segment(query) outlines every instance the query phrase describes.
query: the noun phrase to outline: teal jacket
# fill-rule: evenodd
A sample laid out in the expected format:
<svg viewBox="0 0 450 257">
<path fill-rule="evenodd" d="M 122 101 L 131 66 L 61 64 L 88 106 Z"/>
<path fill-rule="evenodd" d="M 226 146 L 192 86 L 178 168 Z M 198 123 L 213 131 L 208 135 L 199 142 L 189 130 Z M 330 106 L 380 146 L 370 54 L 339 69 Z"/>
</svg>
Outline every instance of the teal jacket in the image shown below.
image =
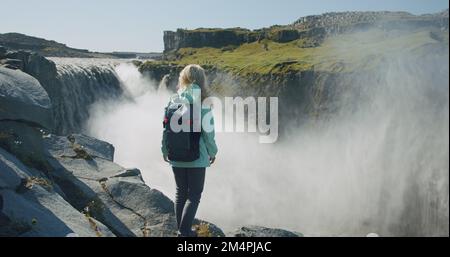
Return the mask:
<svg viewBox="0 0 450 257">
<path fill-rule="evenodd" d="M 214 158 L 218 151 L 217 146 L 215 140 L 215 134 L 214 130 L 207 132 L 202 129 L 199 143 L 200 157 L 196 161 L 188 162 L 170 161 L 170 164 L 174 167 L 191 168 L 195 168 L 210 167 L 210 158 Z M 192 93 L 192 89 L 196 89 L 200 90 L 200 86 L 193 84 L 183 90 L 179 90 L 177 93 L 179 97 L 185 98 L 192 103 L 193 101 L 194 94 Z M 168 155 L 167 144 L 165 133 L 163 133 L 161 150 L 163 155 L 166 156 Z M 212 110 L 209 108 L 202 108 L 201 113 L 202 118 Z M 212 118 L 211 123 L 215 122 Z"/>
</svg>

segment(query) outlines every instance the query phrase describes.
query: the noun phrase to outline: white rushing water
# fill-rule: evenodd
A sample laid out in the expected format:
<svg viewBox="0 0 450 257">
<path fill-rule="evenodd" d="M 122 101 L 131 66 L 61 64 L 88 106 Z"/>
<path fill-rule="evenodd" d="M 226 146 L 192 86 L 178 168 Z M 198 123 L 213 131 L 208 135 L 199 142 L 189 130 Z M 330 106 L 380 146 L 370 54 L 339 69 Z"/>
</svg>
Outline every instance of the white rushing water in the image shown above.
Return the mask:
<svg viewBox="0 0 450 257">
<path fill-rule="evenodd" d="M 57 72 L 57 77 L 52 81 L 47 82 L 52 102 L 55 121 L 55 130 L 61 134 L 66 134 L 75 131 L 80 131 L 84 122 L 88 119 L 90 105 L 99 100 L 109 99 L 119 97 L 122 93 L 122 88 L 114 68 L 124 60 L 108 59 L 74 58 L 48 58 L 56 64 Z"/>
<path fill-rule="evenodd" d="M 241 225 L 251 224 L 295 230 L 310 235 L 351 235 L 362 236 L 372 232 L 382 235 L 448 235 L 449 106 L 448 101 L 448 78 L 436 78 L 432 76 L 448 73 L 448 64 L 438 61 L 433 69 L 444 69 L 435 73 L 423 67 L 396 59 L 376 75 L 377 81 L 359 81 L 367 98 L 350 112 L 342 112 L 318 127 L 296 131 L 288 135 L 288 139 L 273 145 L 260 145 L 256 136 L 236 133 L 217 133 L 217 142 L 219 149 L 216 163 L 208 169 L 205 187 L 197 217 L 213 222 L 225 230 Z M 115 70 L 130 98 L 98 102 L 92 106 L 86 129 L 90 135 L 111 143 L 116 147 L 115 161 L 126 167 L 138 167 L 148 185 L 161 191 L 173 199 L 174 193 L 174 183 L 171 169 L 162 159 L 160 149 L 163 109 L 170 93 L 165 90 L 157 90 L 157 82 L 144 78 L 132 64 L 121 63 Z M 343 97 L 342 106 L 350 105 Z"/>
</svg>

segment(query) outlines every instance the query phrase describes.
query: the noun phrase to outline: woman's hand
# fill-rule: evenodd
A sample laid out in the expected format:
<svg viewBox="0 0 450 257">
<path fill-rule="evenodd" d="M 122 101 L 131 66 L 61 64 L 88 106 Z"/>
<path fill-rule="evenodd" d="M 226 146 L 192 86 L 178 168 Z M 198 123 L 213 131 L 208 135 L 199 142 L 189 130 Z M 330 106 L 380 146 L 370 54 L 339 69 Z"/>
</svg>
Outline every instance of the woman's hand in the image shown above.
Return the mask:
<svg viewBox="0 0 450 257">
<path fill-rule="evenodd" d="M 169 159 L 168 161 L 168 156 L 164 155 L 163 156 L 164 161 L 170 163 Z"/>
<path fill-rule="evenodd" d="M 217 157 L 210 157 L 210 165 L 211 165 L 215 162 L 216 158 Z"/>
</svg>

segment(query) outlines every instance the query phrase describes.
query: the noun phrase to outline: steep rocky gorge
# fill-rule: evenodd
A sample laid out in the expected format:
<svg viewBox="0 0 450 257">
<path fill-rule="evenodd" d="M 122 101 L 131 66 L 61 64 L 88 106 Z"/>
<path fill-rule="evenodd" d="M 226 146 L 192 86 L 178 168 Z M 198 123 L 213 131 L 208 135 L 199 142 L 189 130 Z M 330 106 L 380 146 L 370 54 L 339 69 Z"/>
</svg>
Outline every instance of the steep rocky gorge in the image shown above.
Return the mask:
<svg viewBox="0 0 450 257">
<path fill-rule="evenodd" d="M 399 61 L 418 66 L 424 61 L 434 67 L 434 62 L 442 56 L 448 56 L 448 9 L 435 14 L 415 15 L 404 12 L 346 12 L 328 13 L 303 17 L 288 25 L 252 30 L 240 28 L 229 29 L 203 28 L 188 30 L 179 29 L 175 32 L 164 31 L 165 55 L 166 62 L 147 62 L 140 66 L 140 71 L 150 78 L 167 83 L 167 87 L 173 91 L 176 87 L 178 74 L 185 65 L 192 62 L 200 64 L 207 70 L 212 94 L 216 96 L 275 96 L 279 97 L 281 124 L 286 125 L 294 124 L 298 126 L 313 121 L 328 119 L 330 115 L 339 111 L 338 99 L 352 95 L 356 99 L 346 101 L 355 102 L 364 89 L 361 84 L 378 84 L 393 63 Z M 441 71 L 439 78 L 445 77 L 445 71 Z M 287 50 L 281 51 L 282 46 Z"/>
<path fill-rule="evenodd" d="M 372 231 L 385 235 L 448 235 L 448 100 L 448 11 L 440 14 L 418 17 L 403 13 L 336 13 L 302 18 L 293 24 L 260 31 L 208 29 L 168 33 L 165 37 L 167 48 L 165 61 L 144 63 L 138 67 L 142 74 L 172 91 L 176 89 L 178 73 L 187 63 L 196 62 L 207 68 L 212 96 L 279 96 L 279 112 L 282 135 L 278 143 L 266 148 L 254 144 L 244 136 L 222 140 L 220 158 L 209 182 L 211 197 L 203 202 L 206 217 L 225 223 L 232 219 L 232 225 L 254 223 L 287 228 L 313 235 L 364 235 Z M 0 46 L 0 230 L 0 235 L 41 236 L 174 236 L 175 230 L 172 201 L 163 193 L 165 189 L 152 179 L 144 181 L 145 174 L 161 160 L 159 152 L 151 156 L 137 142 L 153 143 L 152 149 L 159 146 L 160 126 L 154 131 L 143 131 L 144 123 L 131 123 L 132 118 L 139 117 L 159 124 L 160 110 L 150 110 L 157 105 L 142 105 L 140 110 L 129 109 L 111 123 L 105 122 L 95 137 L 109 131 L 117 137 L 128 141 L 131 127 L 138 141 L 131 141 L 129 149 L 111 140 L 118 149 L 109 143 L 82 134 L 85 121 L 110 115 L 114 109 L 110 107 L 92 118 L 92 107 L 103 102 L 126 108 L 137 99 L 124 100 L 130 96 L 114 66 L 122 60 L 47 59 L 37 54 L 23 51 L 10 51 Z M 294 236 L 302 234 L 256 226 L 246 226 L 226 234 L 233 236 Z M 143 152 L 139 168 L 126 168 L 114 162 L 114 155 L 132 149 L 131 153 Z M 221 229 L 206 221 L 197 221 L 205 235 L 223 236 Z M 272 195 L 265 201 L 258 201 L 256 194 Z M 387 14 L 392 20 L 378 27 Z M 275 211 L 266 215 L 257 215 L 269 208 Z M 141 101 L 150 102 L 156 98 L 142 97 Z M 159 191 L 148 186 L 157 183 Z M 142 111 L 143 116 L 133 114 Z"/>
<path fill-rule="evenodd" d="M 56 135 L 65 133 L 64 128 L 76 131 L 81 124 L 83 112 L 87 114 L 87 105 L 101 94 L 106 95 L 110 94 L 109 90 L 99 86 L 109 82 L 101 80 L 110 75 L 106 72 L 89 73 L 81 71 L 78 77 L 72 73 L 57 73 L 53 62 L 33 54 L 8 52 L 6 56 L 10 57 L 14 54 L 28 55 L 31 60 L 39 58 L 41 70 L 32 69 L 31 62 L 27 62 L 22 67 L 0 68 L 1 102 L 0 122 L 1 170 L 0 176 L 1 224 L 0 235 L 5 236 L 64 236 L 68 235 L 85 236 L 173 236 L 175 232 L 172 201 L 160 192 L 145 185 L 138 169 L 126 169 L 113 163 L 114 147 L 107 143 L 80 134 Z M 36 72 L 46 88 L 35 78 L 20 70 Z M 62 78 L 57 76 L 67 76 L 68 83 L 64 84 Z M 111 86 L 119 84 L 116 77 Z M 78 120 L 74 118 L 77 112 L 81 113 Z M 137 196 L 145 197 L 145 200 L 138 200 Z M 92 89 L 99 91 L 96 95 Z"/>
<path fill-rule="evenodd" d="M 188 63 L 198 63 L 207 70 L 212 95 L 220 97 L 231 96 L 275 96 L 279 97 L 280 139 L 276 142 L 290 150 L 283 152 L 281 146 L 275 149 L 282 153 L 278 158 L 290 160 L 298 168 L 294 168 L 279 159 L 270 157 L 274 152 L 265 152 L 258 147 L 242 146 L 244 155 L 251 151 L 253 156 L 245 162 L 223 168 L 226 173 L 242 167 L 255 176 L 270 176 L 275 171 L 282 173 L 277 179 L 289 185 L 290 179 L 282 180 L 284 176 L 291 178 L 299 176 L 297 183 L 291 185 L 300 197 L 310 190 L 328 196 L 324 199 L 312 197 L 299 202 L 299 214 L 309 209 L 323 211 L 327 204 L 335 206 L 332 211 L 336 221 L 322 227 L 328 229 L 341 222 L 349 228 L 360 223 L 355 233 L 373 227 L 383 235 L 448 235 L 448 143 L 448 105 L 448 10 L 438 14 L 418 16 L 395 13 L 335 13 L 303 18 L 286 29 L 296 27 L 301 31 L 319 31 L 315 38 L 319 44 L 305 46 L 300 39 L 285 43 L 269 38 L 236 41 L 229 47 L 227 39 L 218 45 L 214 43 L 221 34 L 218 29 L 202 29 L 174 32 L 167 38 L 169 47 L 164 62 L 149 62 L 141 65 L 140 70 L 144 75 L 162 82 L 168 89 L 176 90 L 179 71 Z M 356 209 L 341 215 L 334 204 L 343 199 L 354 199 L 342 206 L 366 206 L 358 217 Z M 352 192 L 343 198 L 328 195 L 328 189 L 321 188 L 322 182 L 332 180 L 333 193 Z M 189 44 L 191 38 L 201 37 L 195 45 Z M 303 227 L 309 226 L 296 216 L 291 219 L 302 223 Z M 271 160 L 278 164 L 269 169 Z M 325 214 L 323 220 L 334 219 Z M 346 179 L 351 177 L 352 183 L 346 184 Z M 374 203 L 367 205 L 368 196 Z M 233 174 L 241 176 L 241 170 Z M 250 197 L 245 203 L 252 204 Z M 262 155 L 270 161 L 262 160 Z M 276 192 L 285 188 L 280 186 Z"/>
<path fill-rule="evenodd" d="M 4 48 L 0 48 L 0 144 L 0 236 L 176 236 L 176 226 L 174 217 L 173 202 L 161 192 L 146 185 L 139 170 L 135 168 L 125 168 L 113 162 L 115 149 L 111 144 L 78 133 L 89 115 L 89 106 L 95 102 L 120 97 L 127 97 L 114 70 L 114 61 L 108 60 L 47 59 L 39 55 L 23 51 L 8 51 Z M 196 225 L 201 236 L 224 236 L 223 230 L 208 222 L 196 219 Z M 270 236 L 273 230 L 260 227 L 243 227 L 247 233 L 265 233 Z M 237 232 L 236 236 L 245 235 Z"/>
<path fill-rule="evenodd" d="M 212 65 L 204 64 L 210 84 L 210 95 L 221 97 L 278 97 L 280 125 L 281 130 L 293 126 L 302 126 L 326 120 L 340 112 L 342 108 L 352 104 L 357 108 L 358 102 L 365 97 L 369 97 L 366 86 L 380 84 L 380 82 L 386 83 L 386 75 L 390 68 L 393 68 L 395 62 L 401 62 L 410 66 L 409 68 L 429 71 L 430 67 L 434 67 L 448 56 L 448 50 L 444 43 L 438 42 L 421 46 L 414 50 L 419 53 L 413 55 L 405 54 L 381 55 L 376 57 L 368 56 L 363 60 L 361 67 L 355 68 L 354 64 L 338 61 L 326 70 L 314 67 L 310 69 L 298 71 L 289 69 L 290 62 L 280 63 L 276 65 L 283 71 L 283 66 L 289 67 L 283 72 L 278 71 L 262 74 L 258 72 L 241 74 L 224 70 Z M 164 84 L 169 89 L 175 91 L 178 83 L 178 75 L 184 66 L 170 63 L 150 63 L 140 66 L 140 71 L 146 76 Z M 433 71 L 438 85 L 445 86 L 446 70 L 444 65 L 443 69 L 437 69 Z M 342 105 L 342 101 L 346 101 L 346 106 Z"/>
</svg>

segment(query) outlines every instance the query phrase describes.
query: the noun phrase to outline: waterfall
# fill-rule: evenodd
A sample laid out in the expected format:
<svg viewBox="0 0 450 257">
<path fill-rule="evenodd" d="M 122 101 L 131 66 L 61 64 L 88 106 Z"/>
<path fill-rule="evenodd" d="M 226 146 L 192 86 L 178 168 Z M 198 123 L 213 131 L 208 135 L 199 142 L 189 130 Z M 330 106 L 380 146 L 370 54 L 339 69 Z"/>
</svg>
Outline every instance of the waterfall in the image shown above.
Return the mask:
<svg viewBox="0 0 450 257">
<path fill-rule="evenodd" d="M 216 163 L 208 169 L 205 187 L 198 213 L 199 218 L 208 219 L 226 230 L 245 224 L 252 224 L 289 229 L 302 232 L 307 235 L 366 235 L 372 232 L 383 236 L 394 235 L 448 235 L 448 75 L 448 66 L 445 56 L 427 59 L 392 58 L 379 69 L 367 73 L 342 75 L 342 84 L 347 85 L 334 104 L 339 105 L 339 112 L 321 123 L 310 127 L 293 127 L 286 140 L 273 145 L 260 145 L 255 135 L 242 133 L 217 133 L 216 138 L 219 149 Z M 164 89 L 165 82 L 158 83 L 154 81 L 147 81 L 134 66 L 124 64 L 115 68 L 126 89 L 132 93 L 132 99 L 122 99 L 96 103 L 93 108 L 85 131 L 90 135 L 112 143 L 116 148 L 115 161 L 126 167 L 138 167 L 148 185 L 162 191 L 169 196 L 174 197 L 174 180 L 170 168 L 162 159 L 160 148 L 162 128 L 162 114 L 169 95 Z M 318 87 L 327 80 L 318 80 L 309 86 Z"/>
<path fill-rule="evenodd" d="M 164 75 L 159 84 L 158 88 L 158 92 L 164 92 L 168 90 L 169 76 L 167 73 L 166 75 Z"/>
<path fill-rule="evenodd" d="M 115 98 L 121 95 L 123 91 L 114 67 L 122 61 L 111 59 L 62 58 L 49 58 L 56 64 L 57 72 L 57 76 L 54 81 L 53 89 L 57 91 L 52 99 L 53 109 L 54 109 L 55 129 L 57 133 L 64 134 L 81 131 L 84 123 L 89 118 L 89 109 L 94 102 Z"/>
</svg>

